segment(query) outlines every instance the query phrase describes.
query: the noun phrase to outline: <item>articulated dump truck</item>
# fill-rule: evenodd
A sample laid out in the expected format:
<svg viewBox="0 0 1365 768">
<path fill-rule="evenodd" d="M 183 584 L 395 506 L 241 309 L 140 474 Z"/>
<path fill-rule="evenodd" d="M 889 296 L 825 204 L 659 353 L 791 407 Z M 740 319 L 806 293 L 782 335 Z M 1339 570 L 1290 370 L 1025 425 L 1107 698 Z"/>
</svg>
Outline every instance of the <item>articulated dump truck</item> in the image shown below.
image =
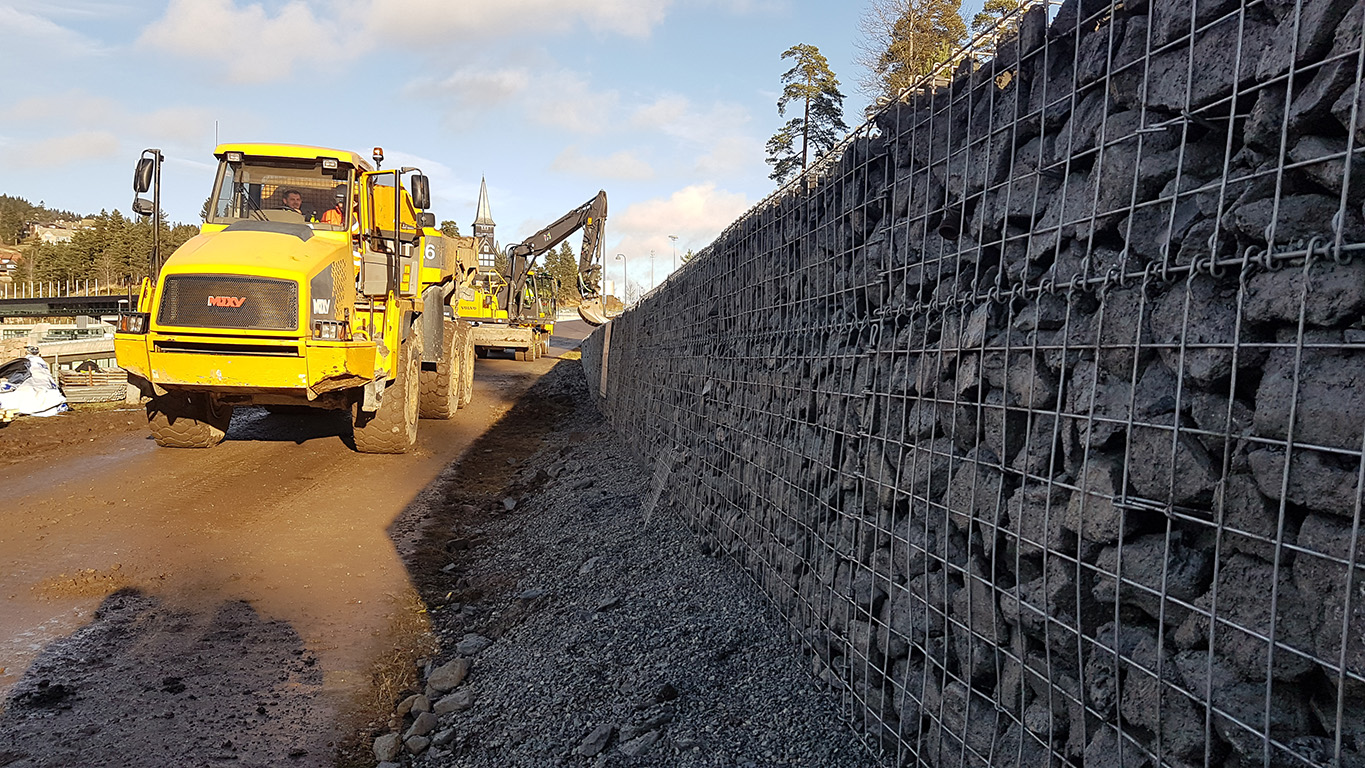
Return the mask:
<svg viewBox="0 0 1365 768">
<path fill-rule="evenodd" d="M 350 411 L 356 450 L 367 453 L 406 453 L 415 443 L 419 418 L 449 419 L 471 396 L 474 349 L 470 328 L 450 306 L 459 286 L 472 280 L 477 264 L 475 238 L 447 238 L 434 228 L 427 179 L 415 168 L 381 170 L 382 150 L 375 149 L 373 165 L 354 152 L 314 147 L 267 144 L 227 144 L 217 147 L 218 168 L 201 232 L 163 260 L 154 240 L 150 275 L 142 284 L 136 311 L 121 314 L 115 340 L 117 361 L 129 374 L 130 395 L 145 405 L 151 433 L 159 446 L 207 448 L 222 441 L 235 406 L 258 406 Z M 160 217 L 160 151 L 147 149 L 138 165 L 133 184 L 138 196 L 153 190 L 153 199 L 134 198 L 135 212 Z"/>
</svg>

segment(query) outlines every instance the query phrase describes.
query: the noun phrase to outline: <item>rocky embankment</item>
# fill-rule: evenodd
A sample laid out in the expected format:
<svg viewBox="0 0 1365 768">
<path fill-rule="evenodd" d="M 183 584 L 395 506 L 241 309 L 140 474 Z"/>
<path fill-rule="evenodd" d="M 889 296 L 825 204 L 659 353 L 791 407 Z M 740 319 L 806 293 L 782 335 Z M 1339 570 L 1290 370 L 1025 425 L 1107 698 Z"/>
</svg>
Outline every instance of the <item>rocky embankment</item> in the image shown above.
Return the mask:
<svg viewBox="0 0 1365 768">
<path fill-rule="evenodd" d="M 399 697 L 389 723 L 372 734 L 373 763 L 388 766 L 493 766 L 620 765 L 679 766 L 878 765 L 844 723 L 834 698 L 815 681 L 783 619 L 736 565 L 703 545 L 666 504 L 650 506 L 650 474 L 611 432 L 591 402 L 578 361 L 562 361 L 471 452 L 465 464 L 498 463 L 508 467 L 509 485 L 451 482 L 411 562 L 442 650 L 421 663 L 420 686 Z M 530 442 L 522 460 L 502 457 L 505 446 Z"/>
</svg>

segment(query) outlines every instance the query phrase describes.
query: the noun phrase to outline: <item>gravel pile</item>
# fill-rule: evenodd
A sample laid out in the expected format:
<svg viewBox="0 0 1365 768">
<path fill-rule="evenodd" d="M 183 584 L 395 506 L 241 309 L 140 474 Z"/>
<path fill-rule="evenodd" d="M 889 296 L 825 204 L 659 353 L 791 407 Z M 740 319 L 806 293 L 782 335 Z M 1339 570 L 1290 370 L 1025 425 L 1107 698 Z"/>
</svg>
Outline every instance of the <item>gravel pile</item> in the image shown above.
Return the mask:
<svg viewBox="0 0 1365 768">
<path fill-rule="evenodd" d="M 544 377 L 516 409 L 471 451 L 471 464 L 500 465 L 505 450 L 507 458 L 507 486 L 492 479 L 477 493 L 467 477 L 449 484 L 443 512 L 435 513 L 413 565 L 443 651 L 422 663 L 422 686 L 398 702 L 388 729 L 373 739 L 375 761 L 387 765 L 453 766 L 637 765 L 674 766 L 878 765 L 842 719 L 836 700 L 814 680 L 786 623 L 737 565 L 710 552 L 664 504 L 650 511 L 650 474 L 615 437 L 591 403 L 579 362 L 566 360 Z M 530 439 L 541 447 L 520 453 L 511 448 Z"/>
</svg>

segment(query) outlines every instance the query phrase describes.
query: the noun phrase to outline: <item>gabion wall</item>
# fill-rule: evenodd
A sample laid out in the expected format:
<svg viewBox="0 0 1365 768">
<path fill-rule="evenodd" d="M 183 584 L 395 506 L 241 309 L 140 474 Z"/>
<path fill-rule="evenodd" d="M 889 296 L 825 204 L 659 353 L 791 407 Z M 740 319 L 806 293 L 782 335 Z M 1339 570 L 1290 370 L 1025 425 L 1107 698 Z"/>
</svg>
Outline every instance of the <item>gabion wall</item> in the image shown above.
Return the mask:
<svg viewBox="0 0 1365 768">
<path fill-rule="evenodd" d="M 1359 546 L 1365 417 L 1365 182 L 1361 4 L 1352 0 L 1138 0 L 1113 6 L 1069 1 L 1054 15 L 1030 9 L 994 56 L 902 98 L 860 129 L 826 163 L 752 210 L 637 308 L 611 323 L 604 410 L 625 439 L 662 466 L 657 476 L 700 534 L 742 562 L 785 613 L 870 743 L 901 764 L 941 766 L 1365 766 L 1365 571 Z M 605 328 L 584 347 L 592 387 L 599 383 Z"/>
</svg>

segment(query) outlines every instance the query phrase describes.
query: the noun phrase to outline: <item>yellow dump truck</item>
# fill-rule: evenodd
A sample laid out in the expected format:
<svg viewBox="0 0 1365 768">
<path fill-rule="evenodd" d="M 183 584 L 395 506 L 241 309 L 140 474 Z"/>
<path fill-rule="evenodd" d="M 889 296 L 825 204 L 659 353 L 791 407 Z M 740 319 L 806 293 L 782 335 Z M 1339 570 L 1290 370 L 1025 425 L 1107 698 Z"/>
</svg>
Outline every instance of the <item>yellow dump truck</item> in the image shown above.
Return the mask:
<svg viewBox="0 0 1365 768">
<path fill-rule="evenodd" d="M 154 242 L 150 277 L 143 282 L 136 312 L 121 315 L 114 343 L 119 364 L 129 375 L 131 394 L 144 404 L 155 442 L 168 447 L 210 447 L 224 438 L 234 407 L 253 405 L 349 410 L 353 416 L 355 449 L 369 453 L 403 453 L 415 445 L 418 417 L 449 418 L 470 393 L 473 351 L 469 328 L 449 307 L 458 283 L 468 280 L 475 266 L 473 240 L 445 238 L 433 227 L 427 179 L 415 168 L 381 170 L 382 150 L 375 149 L 373 164 L 354 152 L 316 147 L 274 144 L 222 144 L 215 149 L 218 167 L 201 232 L 163 261 Z M 139 196 L 153 190 L 152 200 L 135 197 L 134 210 L 143 216 L 160 216 L 160 151 L 148 149 L 139 161 L 133 185 Z"/>
</svg>

